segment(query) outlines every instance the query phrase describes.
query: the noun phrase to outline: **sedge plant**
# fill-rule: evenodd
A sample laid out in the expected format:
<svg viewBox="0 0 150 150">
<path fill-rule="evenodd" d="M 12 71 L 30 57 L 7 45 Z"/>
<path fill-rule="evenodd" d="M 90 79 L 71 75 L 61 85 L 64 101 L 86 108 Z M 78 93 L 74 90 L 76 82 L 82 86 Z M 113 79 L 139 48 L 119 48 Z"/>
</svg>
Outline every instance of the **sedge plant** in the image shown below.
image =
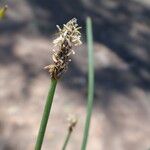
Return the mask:
<svg viewBox="0 0 150 150">
<path fill-rule="evenodd" d="M 78 26 L 76 17 L 70 20 L 70 21 L 63 25 L 63 26 L 61 29 L 57 24 L 58 31 L 58 35 L 59 35 L 53 42 L 54 46 L 58 49 L 53 50 L 54 52 L 52 56 L 53 64 L 51 64 L 45 67 L 46 70 L 47 68 L 50 74 L 51 82 L 50 88 L 44 110 L 43 115 L 41 121 L 39 130 L 35 146 L 35 150 L 41 150 L 42 145 L 45 133 L 48 120 L 51 109 L 52 104 L 54 95 L 55 93 L 56 86 L 60 78 L 64 72 L 66 72 L 67 69 L 70 61 L 71 61 L 70 55 L 75 53 L 72 49 L 73 46 L 77 46 L 81 44 L 82 43 L 80 39 L 81 38 L 81 34 L 79 30 L 81 27 Z"/>
<path fill-rule="evenodd" d="M 94 59 L 93 48 L 93 41 L 92 26 L 92 22 L 90 17 L 87 17 L 86 22 L 86 29 L 87 37 L 88 53 L 88 90 L 87 107 L 86 119 L 85 123 L 83 139 L 82 143 L 81 150 L 86 150 L 87 143 L 88 139 L 90 124 L 91 117 L 92 113 L 93 104 L 94 92 L 94 61 L 93 57 Z"/>
<path fill-rule="evenodd" d="M 66 148 L 70 139 L 72 133 L 77 123 L 77 118 L 74 116 L 69 116 L 68 121 L 69 122 L 67 135 L 66 135 L 62 148 L 62 150 L 66 150 Z"/>
</svg>

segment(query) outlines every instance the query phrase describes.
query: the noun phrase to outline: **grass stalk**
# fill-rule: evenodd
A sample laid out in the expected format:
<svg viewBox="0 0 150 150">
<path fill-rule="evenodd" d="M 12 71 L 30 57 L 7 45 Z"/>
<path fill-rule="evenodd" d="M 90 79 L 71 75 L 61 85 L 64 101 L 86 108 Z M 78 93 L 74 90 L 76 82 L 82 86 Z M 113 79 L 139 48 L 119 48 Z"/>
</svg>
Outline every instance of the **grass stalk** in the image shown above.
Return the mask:
<svg viewBox="0 0 150 150">
<path fill-rule="evenodd" d="M 66 137 L 63 145 L 62 150 L 66 150 L 67 145 L 71 135 L 72 131 L 69 130 Z"/>
<path fill-rule="evenodd" d="M 68 144 L 69 140 L 71 136 L 71 134 L 73 131 L 77 123 L 77 118 L 74 116 L 70 116 L 68 119 L 69 123 L 67 136 L 66 137 L 63 144 L 62 150 L 66 150 L 66 148 Z"/>
<path fill-rule="evenodd" d="M 93 42 L 92 25 L 92 21 L 90 17 L 87 17 L 86 22 L 86 30 L 87 36 L 88 52 L 88 90 L 87 107 L 86 119 L 85 123 L 83 139 L 82 143 L 81 150 L 86 150 L 87 142 L 89 133 L 90 123 L 92 111 L 93 106 L 94 90 L 94 63 L 93 56 L 94 58 L 93 53 Z"/>
<path fill-rule="evenodd" d="M 43 114 L 42 119 L 41 121 L 39 130 L 35 146 L 35 150 L 41 150 L 42 145 L 45 133 L 48 120 L 52 104 L 55 91 L 57 83 L 57 80 L 53 79 L 51 79 L 51 83 L 47 98 L 46 103 L 45 105 Z"/>
</svg>

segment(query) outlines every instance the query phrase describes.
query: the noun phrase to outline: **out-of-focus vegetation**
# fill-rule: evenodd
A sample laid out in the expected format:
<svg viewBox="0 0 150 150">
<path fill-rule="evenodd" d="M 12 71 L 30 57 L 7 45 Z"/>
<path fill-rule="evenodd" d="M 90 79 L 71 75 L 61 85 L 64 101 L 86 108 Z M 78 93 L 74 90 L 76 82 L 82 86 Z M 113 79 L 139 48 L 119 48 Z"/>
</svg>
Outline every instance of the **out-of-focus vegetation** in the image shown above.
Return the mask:
<svg viewBox="0 0 150 150">
<path fill-rule="evenodd" d="M 4 18 L 6 13 L 7 8 L 8 8 L 6 4 L 4 7 L 0 8 L 0 20 Z"/>
<path fill-rule="evenodd" d="M 86 119 L 84 131 L 82 144 L 81 146 L 81 150 L 86 150 L 88 140 L 90 125 L 91 118 L 93 106 L 94 92 L 94 57 L 93 40 L 93 34 L 92 25 L 92 21 L 90 17 L 89 16 L 86 20 L 86 31 L 87 41 L 88 57 L 88 91 L 87 106 Z"/>
</svg>

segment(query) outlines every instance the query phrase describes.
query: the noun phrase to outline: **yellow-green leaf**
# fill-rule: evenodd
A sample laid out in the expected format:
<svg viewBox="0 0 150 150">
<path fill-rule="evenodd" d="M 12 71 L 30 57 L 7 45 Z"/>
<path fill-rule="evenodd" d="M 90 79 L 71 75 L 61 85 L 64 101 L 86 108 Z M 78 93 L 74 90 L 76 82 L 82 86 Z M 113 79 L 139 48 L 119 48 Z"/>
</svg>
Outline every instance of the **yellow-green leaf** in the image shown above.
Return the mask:
<svg viewBox="0 0 150 150">
<path fill-rule="evenodd" d="M 7 8 L 7 5 L 3 6 L 5 7 L 0 8 L 0 20 L 5 16 Z"/>
</svg>

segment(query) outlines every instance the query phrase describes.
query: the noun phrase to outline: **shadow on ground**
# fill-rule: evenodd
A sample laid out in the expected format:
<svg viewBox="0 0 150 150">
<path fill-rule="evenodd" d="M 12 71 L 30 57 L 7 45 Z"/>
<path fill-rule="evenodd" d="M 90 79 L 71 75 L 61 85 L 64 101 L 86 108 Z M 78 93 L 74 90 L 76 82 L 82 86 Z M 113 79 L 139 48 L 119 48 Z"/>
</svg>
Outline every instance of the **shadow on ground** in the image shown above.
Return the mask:
<svg viewBox="0 0 150 150">
<path fill-rule="evenodd" d="M 150 11 L 149 7 L 145 4 L 136 2 L 132 0 L 125 0 L 127 1 L 118 0 L 114 1 L 112 0 L 104 1 L 106 0 L 92 1 L 82 1 L 76 0 L 76 2 L 69 0 L 64 1 L 52 0 L 32 0 L 27 3 L 31 3 L 31 9 L 33 12 L 34 19 L 32 20 L 19 21 L 9 20 L 3 23 L 0 23 L 0 34 L 6 33 L 9 35 L 13 33 L 26 32 L 26 28 L 32 24 L 40 31 L 42 35 L 47 36 L 51 33 L 52 35 L 56 30 L 55 24 L 62 24 L 69 19 L 74 17 L 78 18 L 79 23 L 83 28 L 83 33 L 85 28 L 85 22 L 86 16 L 91 16 L 93 21 L 93 25 L 94 35 L 95 42 L 100 43 L 106 46 L 114 54 L 125 63 L 126 63 L 128 68 L 126 69 L 115 67 L 108 66 L 106 67 L 100 67 L 96 69 L 96 93 L 98 93 L 100 89 L 109 90 L 110 93 L 114 91 L 123 92 L 127 93 L 133 86 L 138 87 L 148 92 L 150 88 L 150 50 L 150 42 L 149 44 L 150 34 L 149 22 L 150 16 Z M 80 85 L 81 83 L 74 85 L 70 82 L 68 82 L 68 79 L 72 80 L 79 75 L 80 76 L 86 78 L 86 73 L 74 62 L 72 62 L 71 67 L 71 71 L 68 72 L 65 80 L 65 77 L 62 81 L 68 88 L 75 89 L 80 92 L 84 85 Z M 8 63 L 15 60 L 22 64 L 25 69 L 25 73 L 28 79 L 32 78 L 32 73 L 28 70 L 31 70 L 29 66 L 17 58 L 12 52 L 10 47 L 15 40 L 11 40 L 11 42 L 6 48 L 2 47 L 6 51 L 1 51 L 0 60 L 1 63 Z M 100 51 L 100 48 L 97 50 Z"/>
<path fill-rule="evenodd" d="M 47 31 L 55 31 L 55 24 L 63 24 L 67 20 L 73 17 L 78 18 L 80 25 L 81 23 L 84 29 L 85 25 L 85 17 L 89 15 L 93 18 L 94 36 L 95 42 L 99 42 L 105 45 L 109 48 L 122 60 L 129 65 L 128 73 L 118 69 L 114 68 L 109 68 L 101 69 L 96 71 L 96 85 L 102 86 L 104 85 L 110 88 L 116 88 L 117 84 L 117 90 L 127 90 L 131 85 L 139 86 L 146 90 L 150 90 L 150 77 L 149 79 L 150 71 L 150 63 L 149 59 L 150 55 L 149 48 L 150 50 L 150 42 L 149 44 L 150 34 L 149 22 L 150 16 L 150 9 L 143 4 L 138 3 L 132 0 L 122 1 L 123 0 L 111 1 L 113 0 L 107 1 L 102 0 L 96 1 L 78 1 L 74 2 L 70 0 L 63 1 L 53 0 L 50 1 L 48 0 L 43 1 L 41 0 L 32 1 L 32 2 L 36 17 L 39 21 L 39 28 L 43 33 L 43 27 Z M 47 11 L 49 15 L 48 22 L 45 27 L 40 16 L 42 14 L 39 10 Z M 137 82 L 128 81 L 123 77 L 128 75 L 131 74 L 137 79 Z M 80 69 L 75 66 L 77 64 L 73 64 L 71 68 L 75 68 L 73 74 L 67 76 L 71 77 L 70 78 L 78 72 L 82 73 Z M 113 82 L 114 84 L 110 87 L 110 83 L 109 85 L 108 82 Z"/>
</svg>

